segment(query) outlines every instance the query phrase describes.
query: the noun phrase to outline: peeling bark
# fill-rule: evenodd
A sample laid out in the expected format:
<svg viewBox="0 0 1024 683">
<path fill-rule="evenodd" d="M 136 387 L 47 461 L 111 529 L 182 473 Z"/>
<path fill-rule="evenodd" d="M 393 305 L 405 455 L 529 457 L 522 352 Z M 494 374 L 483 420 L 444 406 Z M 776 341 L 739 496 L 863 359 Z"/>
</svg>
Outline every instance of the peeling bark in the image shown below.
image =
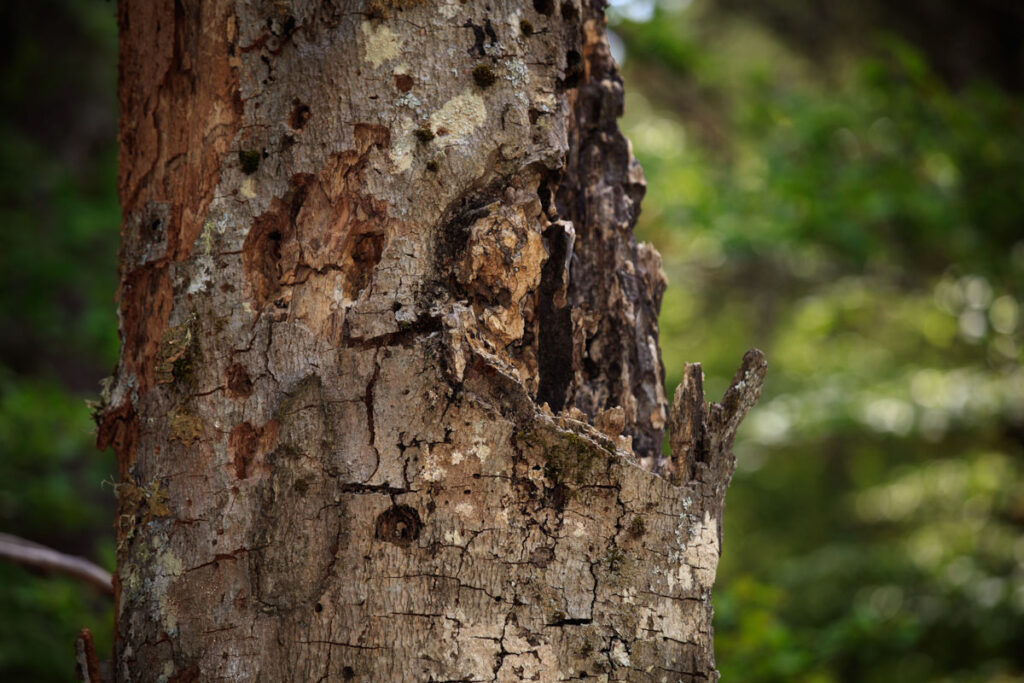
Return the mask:
<svg viewBox="0 0 1024 683">
<path fill-rule="evenodd" d="M 615 121 L 622 108 L 622 86 L 608 51 L 600 1 L 277 2 L 121 0 L 121 359 L 101 417 L 99 442 L 115 446 L 120 464 L 115 669 L 118 680 L 571 680 L 714 680 L 710 600 L 735 428 L 760 391 L 764 358 L 749 354 L 722 405 L 705 406 L 697 367 L 670 420 L 679 427 L 668 463 L 659 456 L 668 414 L 656 335 L 663 280 L 657 253 L 631 235 L 645 181 Z"/>
</svg>

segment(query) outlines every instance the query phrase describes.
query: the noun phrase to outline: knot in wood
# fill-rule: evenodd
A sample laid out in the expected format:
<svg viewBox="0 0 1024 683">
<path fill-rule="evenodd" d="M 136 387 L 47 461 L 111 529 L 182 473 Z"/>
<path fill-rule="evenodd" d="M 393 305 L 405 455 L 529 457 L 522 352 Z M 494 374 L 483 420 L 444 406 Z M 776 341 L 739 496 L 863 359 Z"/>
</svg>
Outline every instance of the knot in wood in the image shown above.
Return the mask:
<svg viewBox="0 0 1024 683">
<path fill-rule="evenodd" d="M 401 546 L 408 546 L 418 538 L 422 525 L 418 512 L 414 508 L 404 505 L 396 505 L 381 513 L 376 519 L 375 538 Z"/>
</svg>

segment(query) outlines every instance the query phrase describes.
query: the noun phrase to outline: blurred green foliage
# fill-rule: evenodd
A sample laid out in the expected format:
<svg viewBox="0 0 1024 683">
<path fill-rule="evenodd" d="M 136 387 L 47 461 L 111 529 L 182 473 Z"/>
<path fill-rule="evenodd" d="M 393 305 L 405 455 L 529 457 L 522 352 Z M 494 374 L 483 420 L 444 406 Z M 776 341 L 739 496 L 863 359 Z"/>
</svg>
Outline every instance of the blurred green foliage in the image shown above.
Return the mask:
<svg viewBox="0 0 1024 683">
<path fill-rule="evenodd" d="M 1024 284 L 1024 101 L 977 81 L 953 91 L 937 77 L 915 48 L 895 37 L 879 34 L 841 60 L 817 64 L 756 23 L 717 11 L 710 3 L 648 8 L 650 16 L 628 18 L 638 3 L 621 7 L 614 29 L 624 44 L 627 111 L 624 126 L 649 180 L 638 233 L 660 248 L 670 282 L 661 316 L 662 344 L 670 387 L 677 383 L 685 361 L 703 360 L 710 395 L 720 394 L 747 346 L 764 348 L 771 364 L 764 396 L 739 432 L 737 475 L 728 496 L 723 555 L 715 596 L 717 660 L 726 681 L 1024 681 L 1024 372 L 1021 355 Z"/>
<path fill-rule="evenodd" d="M 98 394 L 98 382 L 116 362 L 118 344 L 113 300 L 120 215 L 116 195 L 115 98 L 116 29 L 113 5 L 62 0 L 43 2 L 11 2 L 0 5 L 0 224 L 4 225 L 0 254 L 0 529 L 113 568 L 113 491 L 102 486 L 116 471 L 111 453 L 97 453 L 87 400 Z M 0 563 L 0 681 L 74 681 L 74 640 L 81 627 L 90 627 L 102 652 L 112 648 L 112 601 L 80 583 Z"/>
</svg>

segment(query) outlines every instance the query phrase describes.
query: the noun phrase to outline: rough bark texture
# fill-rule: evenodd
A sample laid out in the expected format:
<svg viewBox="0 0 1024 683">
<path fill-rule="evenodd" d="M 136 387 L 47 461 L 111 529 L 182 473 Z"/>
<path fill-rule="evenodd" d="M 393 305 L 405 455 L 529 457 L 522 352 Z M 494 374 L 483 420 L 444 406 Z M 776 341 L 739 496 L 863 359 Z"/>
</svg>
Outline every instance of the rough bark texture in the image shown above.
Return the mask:
<svg viewBox="0 0 1024 683">
<path fill-rule="evenodd" d="M 705 412 L 702 394 L 676 405 L 700 405 L 700 411 L 671 418 L 694 434 L 665 468 L 658 458 L 667 418 L 655 321 L 664 283 L 657 254 L 631 236 L 644 179 L 615 123 L 623 92 L 605 40 L 601 2 L 581 0 L 516 2 L 121 0 L 121 194 L 124 212 L 120 303 L 123 351 L 101 420 L 99 441 L 116 447 L 120 464 L 115 668 L 118 680 L 361 680 L 365 681 L 606 680 L 705 680 L 713 677 L 710 594 L 720 547 L 719 527 L 735 426 L 759 391 L 764 361 L 749 356 L 728 401 Z"/>
</svg>

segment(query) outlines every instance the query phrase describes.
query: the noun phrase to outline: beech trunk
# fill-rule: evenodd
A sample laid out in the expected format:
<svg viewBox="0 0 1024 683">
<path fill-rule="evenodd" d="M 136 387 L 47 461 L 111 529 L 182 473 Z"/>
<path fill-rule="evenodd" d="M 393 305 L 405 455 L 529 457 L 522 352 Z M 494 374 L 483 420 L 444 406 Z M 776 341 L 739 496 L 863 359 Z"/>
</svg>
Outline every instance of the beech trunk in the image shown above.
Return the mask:
<svg viewBox="0 0 1024 683">
<path fill-rule="evenodd" d="M 398 681 L 715 680 L 710 598 L 719 552 L 724 493 L 734 468 L 730 445 L 738 422 L 759 394 L 765 361 L 750 352 L 722 404 L 704 404 L 699 365 L 689 366 L 670 415 L 664 394 L 656 318 L 665 282 L 658 254 L 631 234 L 644 190 L 643 175 L 616 123 L 624 102 L 599 0 L 369 0 L 120 0 L 120 193 L 123 209 L 120 291 L 121 357 L 101 414 L 99 443 L 116 448 L 119 465 L 114 669 L 117 680 Z M 673 422 L 671 458 L 660 456 L 667 423 Z"/>
</svg>

